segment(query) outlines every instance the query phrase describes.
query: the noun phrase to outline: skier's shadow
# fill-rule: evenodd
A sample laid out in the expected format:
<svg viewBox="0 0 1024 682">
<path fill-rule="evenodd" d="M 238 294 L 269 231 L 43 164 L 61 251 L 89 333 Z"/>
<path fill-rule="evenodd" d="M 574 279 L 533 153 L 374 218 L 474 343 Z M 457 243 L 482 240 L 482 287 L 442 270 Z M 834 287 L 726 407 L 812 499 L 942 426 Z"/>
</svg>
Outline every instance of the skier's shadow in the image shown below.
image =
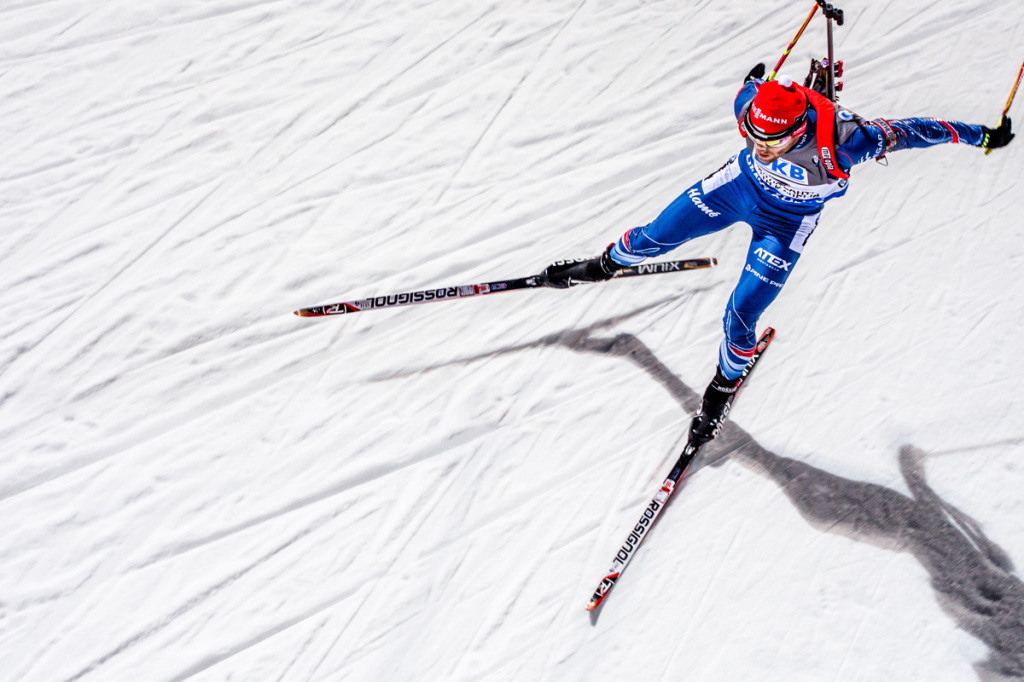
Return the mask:
<svg viewBox="0 0 1024 682">
<path fill-rule="evenodd" d="M 958 626 L 984 642 L 991 650 L 988 660 L 974 666 L 980 679 L 987 681 L 1024 679 L 1024 585 L 1014 572 L 1014 566 L 1004 551 L 988 539 L 977 522 L 939 497 L 926 481 L 923 465 L 926 453 L 911 445 L 902 446 L 899 453 L 900 468 L 913 497 L 882 486 L 847 479 L 769 451 L 735 423 L 727 422 L 720 436 L 706 447 L 701 457 L 705 466 L 730 457 L 758 470 L 777 484 L 809 524 L 824 532 L 839 532 L 857 540 L 870 542 L 892 550 L 909 552 L 928 570 L 939 604 Z M 628 333 L 609 337 L 595 337 L 588 331 L 561 336 L 559 342 L 572 350 L 621 357 L 630 360 L 665 387 L 687 413 L 695 413 L 700 401 L 698 393 L 684 383 L 638 338 Z"/>
<path fill-rule="evenodd" d="M 728 457 L 752 467 L 777 484 L 804 518 L 817 530 L 842 534 L 892 550 L 909 552 L 928 570 L 939 604 L 958 626 L 987 644 L 990 658 L 974 666 L 982 682 L 1005 682 L 1024 679 L 1024 584 L 1014 573 L 1014 566 L 1005 552 L 985 536 L 978 523 L 939 497 L 927 484 L 922 464 L 927 454 L 911 445 L 901 447 L 898 462 L 913 497 L 882 486 L 847 479 L 769 451 L 735 423 L 727 422 L 718 438 L 704 448 L 696 466 L 716 464 Z M 658 301 L 638 311 L 579 330 L 570 331 L 444 364 L 463 364 L 532 348 L 561 346 L 571 350 L 628 359 L 665 387 L 687 413 L 696 412 L 701 397 L 680 379 L 636 336 L 624 333 L 608 337 L 594 336 L 595 332 L 663 303 Z"/>
</svg>

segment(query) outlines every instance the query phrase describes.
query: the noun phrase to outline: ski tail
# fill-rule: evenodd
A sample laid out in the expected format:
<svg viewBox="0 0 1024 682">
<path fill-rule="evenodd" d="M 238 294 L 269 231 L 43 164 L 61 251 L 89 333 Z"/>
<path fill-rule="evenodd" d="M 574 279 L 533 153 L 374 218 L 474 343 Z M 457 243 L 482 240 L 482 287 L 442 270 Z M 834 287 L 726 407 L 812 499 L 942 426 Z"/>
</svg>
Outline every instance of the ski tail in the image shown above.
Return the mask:
<svg viewBox="0 0 1024 682">
<path fill-rule="evenodd" d="M 649 263 L 642 263 L 624 268 L 613 279 L 655 274 L 660 274 L 715 267 L 717 266 L 717 258 L 696 258 L 694 259 L 668 261 Z"/>
</svg>

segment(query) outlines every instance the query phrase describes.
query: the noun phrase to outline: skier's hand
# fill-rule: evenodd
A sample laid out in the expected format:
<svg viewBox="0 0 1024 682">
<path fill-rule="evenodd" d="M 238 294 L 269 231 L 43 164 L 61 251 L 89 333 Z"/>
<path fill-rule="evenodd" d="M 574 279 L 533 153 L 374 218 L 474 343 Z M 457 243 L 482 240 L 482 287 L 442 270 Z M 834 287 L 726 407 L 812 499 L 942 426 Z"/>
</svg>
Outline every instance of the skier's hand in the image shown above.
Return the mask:
<svg viewBox="0 0 1024 682">
<path fill-rule="evenodd" d="M 754 67 L 752 68 L 744 80 L 744 85 L 748 82 L 753 79 L 762 79 L 765 74 L 766 68 L 764 63 L 759 63 Z"/>
<path fill-rule="evenodd" d="M 986 149 L 993 149 L 1006 146 L 1015 136 L 1012 130 L 1012 125 L 1009 117 L 1004 116 L 1001 121 L 999 126 L 993 129 L 982 125 L 984 135 L 980 146 Z"/>
</svg>

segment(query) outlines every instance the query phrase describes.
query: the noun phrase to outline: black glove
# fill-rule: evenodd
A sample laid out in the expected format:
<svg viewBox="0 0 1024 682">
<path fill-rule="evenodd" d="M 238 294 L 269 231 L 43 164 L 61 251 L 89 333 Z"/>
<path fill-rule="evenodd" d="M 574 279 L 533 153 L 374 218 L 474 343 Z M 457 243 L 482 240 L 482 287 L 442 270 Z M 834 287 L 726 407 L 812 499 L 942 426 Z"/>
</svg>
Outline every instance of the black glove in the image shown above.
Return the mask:
<svg viewBox="0 0 1024 682">
<path fill-rule="evenodd" d="M 1012 127 L 1010 117 L 1003 116 L 999 126 L 994 129 L 982 126 L 984 135 L 980 146 L 987 149 L 993 149 L 1006 146 L 1015 136 L 1011 129 Z"/>
<path fill-rule="evenodd" d="M 744 84 L 748 82 L 753 79 L 759 79 L 763 78 L 765 74 L 766 68 L 764 63 L 759 63 L 754 67 L 752 68 L 744 80 Z"/>
</svg>

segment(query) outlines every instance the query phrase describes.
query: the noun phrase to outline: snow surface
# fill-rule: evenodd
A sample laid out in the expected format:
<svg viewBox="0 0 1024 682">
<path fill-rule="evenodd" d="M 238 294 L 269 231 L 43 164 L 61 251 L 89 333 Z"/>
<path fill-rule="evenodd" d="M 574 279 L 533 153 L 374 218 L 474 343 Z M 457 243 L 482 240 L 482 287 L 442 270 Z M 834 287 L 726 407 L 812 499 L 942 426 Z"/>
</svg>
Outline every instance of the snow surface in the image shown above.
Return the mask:
<svg viewBox="0 0 1024 682">
<path fill-rule="evenodd" d="M 730 110 L 740 80 L 759 59 L 773 65 L 811 3 L 597 0 L 376 1 L 352 0 L 7 0 L 0 20 L 0 679 L 21 681 L 130 680 L 437 680 L 938 681 L 1024 679 L 1024 531 L 1024 402 L 1014 350 L 1024 333 L 1023 143 L 991 155 L 951 145 L 857 167 L 848 197 L 832 203 L 785 291 L 761 321 L 779 332 L 721 439 L 709 447 L 595 619 L 583 607 L 622 540 L 673 464 L 698 392 L 712 375 L 722 314 L 750 235 L 745 225 L 680 247 L 672 257 L 718 256 L 719 269 L 327 319 L 294 318 L 298 306 L 531 274 L 558 257 L 592 255 L 627 228 L 643 223 L 741 147 Z M 927 115 L 994 124 L 1017 72 L 1024 35 L 1020 0 L 849 3 L 836 46 L 848 65 L 842 103 L 867 117 Z M 824 50 L 824 23 L 817 19 L 788 62 L 794 76 Z"/>
</svg>

